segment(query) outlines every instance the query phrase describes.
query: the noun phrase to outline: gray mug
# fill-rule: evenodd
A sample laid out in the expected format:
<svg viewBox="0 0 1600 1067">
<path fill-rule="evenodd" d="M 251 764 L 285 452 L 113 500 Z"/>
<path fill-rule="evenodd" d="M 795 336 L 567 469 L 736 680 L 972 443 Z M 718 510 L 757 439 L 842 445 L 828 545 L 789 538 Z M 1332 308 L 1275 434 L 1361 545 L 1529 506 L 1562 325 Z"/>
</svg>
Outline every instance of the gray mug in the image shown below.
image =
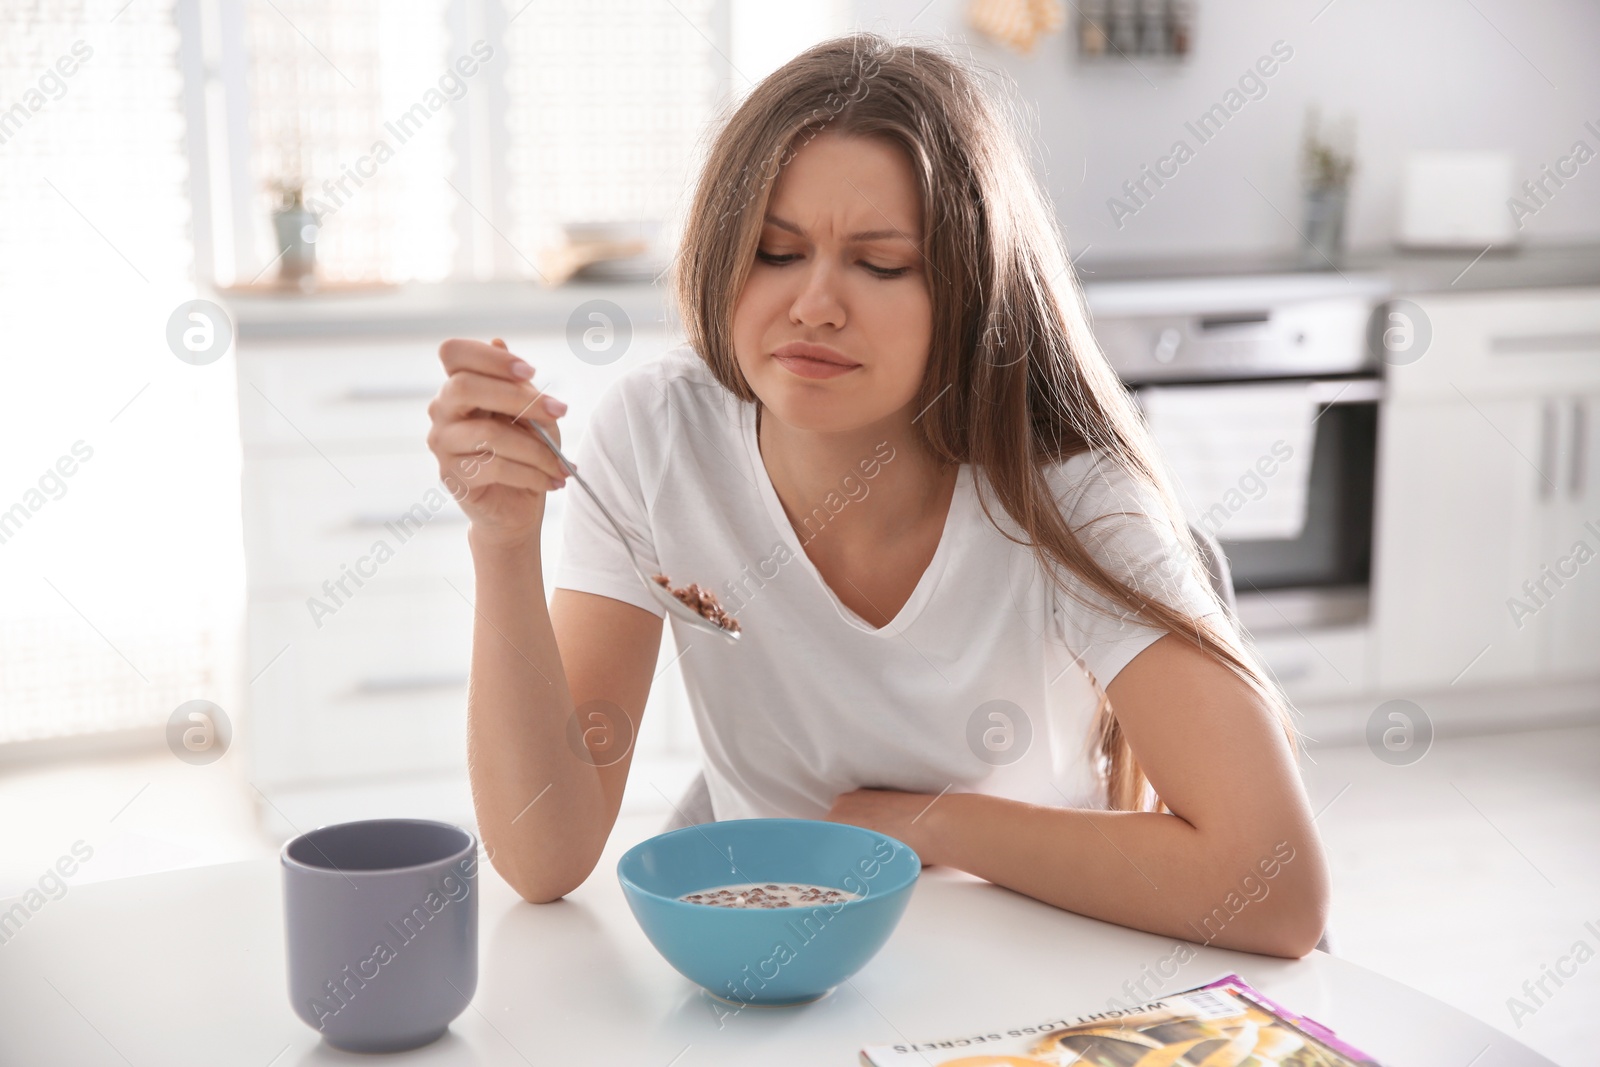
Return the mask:
<svg viewBox="0 0 1600 1067">
<path fill-rule="evenodd" d="M 440 1037 L 471 1000 L 477 984 L 477 841 L 474 834 L 448 823 L 417 819 L 376 819 L 324 826 L 292 839 L 282 848 L 289 995 L 294 1012 L 334 1047 L 361 1052 L 389 1052 L 419 1047 Z"/>
</svg>

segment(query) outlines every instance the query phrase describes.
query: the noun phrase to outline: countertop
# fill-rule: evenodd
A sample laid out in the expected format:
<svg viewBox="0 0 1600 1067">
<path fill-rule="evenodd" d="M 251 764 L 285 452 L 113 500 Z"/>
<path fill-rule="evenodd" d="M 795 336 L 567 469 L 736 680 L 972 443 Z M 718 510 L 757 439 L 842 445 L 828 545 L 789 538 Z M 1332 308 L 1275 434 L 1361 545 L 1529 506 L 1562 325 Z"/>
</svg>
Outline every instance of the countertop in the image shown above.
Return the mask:
<svg viewBox="0 0 1600 1067">
<path fill-rule="evenodd" d="M 1299 266 L 1297 254 L 1231 254 L 1127 260 L 1097 260 L 1090 252 L 1077 261 L 1078 274 L 1086 290 L 1098 282 L 1122 282 L 1267 275 L 1334 276 L 1338 274 L 1384 276 L 1396 296 L 1447 290 L 1476 291 L 1515 288 L 1543 288 L 1576 285 L 1600 285 L 1600 242 L 1501 249 L 1425 252 L 1386 248 L 1352 251 L 1334 261 L 1334 267 L 1310 269 Z"/>
<path fill-rule="evenodd" d="M 443 336 L 466 330 L 475 336 L 526 331 L 581 329 L 590 325 L 585 305 L 600 299 L 620 307 L 634 328 L 678 329 L 676 313 L 666 289 L 653 283 L 609 284 L 585 283 L 546 288 L 532 281 L 497 280 L 421 283 L 309 294 L 224 290 L 212 295 L 228 307 L 239 337 L 246 340 L 419 333 Z M 1077 261 L 1078 274 L 1092 305 L 1096 286 L 1107 285 L 1125 291 L 1130 283 L 1169 284 L 1186 280 L 1269 277 L 1280 283 L 1337 283 L 1345 276 L 1371 290 L 1373 282 L 1395 296 L 1442 291 L 1470 291 L 1600 285 L 1600 244 L 1573 244 L 1471 252 L 1413 252 L 1389 249 L 1350 252 L 1333 269 L 1315 270 L 1299 267 L 1297 254 L 1247 254 L 1100 260 L 1088 252 Z"/>
<path fill-rule="evenodd" d="M 528 331 L 562 330 L 577 322 L 579 330 L 590 326 L 584 307 L 592 301 L 607 301 L 621 308 L 632 328 L 676 328 L 676 318 L 665 290 L 651 283 L 541 285 L 535 281 L 512 280 L 416 282 L 344 292 L 334 290 L 303 295 L 297 292 L 221 291 L 211 295 L 227 307 L 239 338 L 247 340 L 311 337 L 428 334 L 443 338 L 461 332 L 484 337 Z"/>
<path fill-rule="evenodd" d="M 0 1035 L 0 1064 L 207 1067 L 225 1063 L 301 1067 L 344 1064 L 499 1065 L 622 1063 L 685 1067 L 852 1064 L 864 1044 L 938 1040 L 1095 1011 L 1197 985 L 1231 972 L 1393 1067 L 1555 1067 L 1516 1040 L 1416 990 L 1321 951 L 1293 961 L 1185 943 L 1075 915 L 945 867 L 924 871 L 902 920 L 882 950 L 858 973 L 816 1003 L 792 1008 L 741 1008 L 714 1001 L 657 955 L 629 911 L 614 869 L 627 840 L 614 835 L 592 876 L 560 902 L 536 906 L 522 902 L 485 861 L 479 868 L 479 982 L 471 1004 L 437 1043 L 380 1058 L 335 1051 L 292 1013 L 287 994 L 281 870 L 269 859 L 88 884 L 39 906 L 4 946 L 0 993 L 8 1011 Z M 1467 931 L 1458 951 L 1473 952 L 1473 933 Z"/>
</svg>

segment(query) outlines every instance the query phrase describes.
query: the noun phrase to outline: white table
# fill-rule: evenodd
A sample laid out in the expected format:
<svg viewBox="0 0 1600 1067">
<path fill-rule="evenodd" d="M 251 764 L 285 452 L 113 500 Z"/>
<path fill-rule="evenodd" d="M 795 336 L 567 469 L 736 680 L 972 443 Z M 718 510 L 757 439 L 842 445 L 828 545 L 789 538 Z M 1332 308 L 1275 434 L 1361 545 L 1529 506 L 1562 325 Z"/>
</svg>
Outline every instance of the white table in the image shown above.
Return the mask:
<svg viewBox="0 0 1600 1067">
<path fill-rule="evenodd" d="M 862 972 L 819 1002 L 799 1008 L 731 1008 L 704 995 L 656 954 L 627 909 L 613 870 L 626 842 L 613 842 L 589 881 L 564 900 L 539 907 L 525 903 L 484 863 L 480 876 L 480 981 L 474 1002 L 436 1044 L 388 1059 L 405 1064 L 552 1065 L 853 1065 L 863 1044 L 937 1039 L 1098 1009 L 1173 954 L 1175 942 L 1067 913 L 946 868 L 925 871 L 898 930 Z M 280 873 L 275 861 L 251 861 L 83 885 L 44 905 L 0 951 L 0 1065 L 265 1067 L 386 1062 L 331 1049 L 292 1014 L 286 996 Z M 1152 993 L 1182 989 L 1232 971 L 1292 1009 L 1318 1019 L 1392 1067 L 1506 1067 L 1552 1062 L 1454 1008 L 1336 957 L 1317 953 L 1296 962 L 1207 948 Z"/>
</svg>

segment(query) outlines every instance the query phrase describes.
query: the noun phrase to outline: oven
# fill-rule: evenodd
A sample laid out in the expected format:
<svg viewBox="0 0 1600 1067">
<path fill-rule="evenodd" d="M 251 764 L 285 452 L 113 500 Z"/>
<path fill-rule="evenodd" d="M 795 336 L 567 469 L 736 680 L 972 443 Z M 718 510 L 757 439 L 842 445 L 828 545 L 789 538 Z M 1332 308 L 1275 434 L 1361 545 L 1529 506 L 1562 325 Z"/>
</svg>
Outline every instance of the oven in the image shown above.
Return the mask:
<svg viewBox="0 0 1600 1067">
<path fill-rule="evenodd" d="M 1379 414 L 1384 382 L 1372 332 L 1389 285 L 1386 278 L 1290 274 L 1273 276 L 1088 283 L 1085 289 L 1096 335 L 1111 364 L 1148 418 L 1150 394 L 1158 389 L 1202 412 L 1209 398 L 1250 396 L 1257 386 L 1285 386 L 1280 392 L 1302 397 L 1311 425 L 1298 424 L 1310 450 L 1309 469 L 1296 472 L 1303 483 L 1303 521 L 1296 532 L 1259 530 L 1235 539 L 1226 525 L 1190 520 L 1213 533 L 1229 561 L 1240 620 L 1254 635 L 1289 632 L 1309 640 L 1316 630 L 1366 631 L 1370 605 Z"/>
</svg>

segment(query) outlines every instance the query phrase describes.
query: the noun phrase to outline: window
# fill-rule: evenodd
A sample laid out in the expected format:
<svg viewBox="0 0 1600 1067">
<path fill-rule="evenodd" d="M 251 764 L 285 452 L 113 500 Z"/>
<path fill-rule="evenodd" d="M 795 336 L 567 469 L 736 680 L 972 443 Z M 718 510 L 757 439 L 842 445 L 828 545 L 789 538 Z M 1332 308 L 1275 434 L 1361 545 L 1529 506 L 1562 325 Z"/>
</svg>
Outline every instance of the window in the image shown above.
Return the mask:
<svg viewBox="0 0 1600 1067">
<path fill-rule="evenodd" d="M 281 249 L 269 224 L 275 183 L 305 184 L 304 199 L 322 221 L 316 247 L 319 276 L 332 280 L 437 280 L 450 275 L 457 238 L 453 231 L 456 197 L 446 180 L 454 176 L 452 138 L 460 116 L 445 93 L 465 92 L 466 79 L 446 77 L 450 61 L 446 0 L 419 0 L 401 5 L 373 0 L 276 0 L 246 4 L 251 175 L 242 196 L 254 225 L 255 247 L 276 258 Z"/>
<path fill-rule="evenodd" d="M 192 248 L 179 35 L 172 0 L 9 4 L 0 15 L 0 293 L 5 388 L 0 393 L 6 448 L 0 451 L 0 742 L 114 731 L 162 723 L 182 701 L 216 691 L 224 675 L 233 619 L 226 577 L 237 563 L 237 450 L 231 376 L 178 363 L 164 345 L 165 317 L 191 292 Z"/>
<path fill-rule="evenodd" d="M 715 0 L 602 0 L 581 6 L 535 0 L 512 19 L 505 32 L 507 97 L 505 157 L 510 225 L 506 229 L 508 241 L 527 255 L 556 238 L 559 225 L 574 222 L 667 222 L 683 207 L 697 143 L 723 96 L 725 73 L 713 40 Z M 517 273 L 533 274 L 520 256 L 512 265 Z"/>
<path fill-rule="evenodd" d="M 561 223 L 633 220 L 674 226 L 700 136 L 730 91 L 725 0 L 592 0 L 579 4 L 547 0 L 423 0 L 402 6 L 366 0 L 330 5 L 317 0 L 278 0 L 260 5 L 218 0 L 206 106 L 219 130 L 210 153 L 213 169 L 227 176 L 211 226 L 204 227 L 222 284 L 272 280 L 280 247 L 270 225 L 274 182 L 303 178 L 308 205 L 322 216 L 316 251 L 319 277 L 335 283 L 535 276 L 541 248 L 558 241 Z M 216 122 L 217 112 L 244 117 L 240 121 Z"/>
<path fill-rule="evenodd" d="M 189 209 L 174 0 L 145 0 L 118 13 L 119 4 L 62 1 L 0 7 L 0 205 L 1 289 L 48 286 L 69 281 L 85 286 L 100 283 L 122 287 L 186 278 L 190 270 Z M 93 241 L 103 254 L 87 254 Z"/>
</svg>

